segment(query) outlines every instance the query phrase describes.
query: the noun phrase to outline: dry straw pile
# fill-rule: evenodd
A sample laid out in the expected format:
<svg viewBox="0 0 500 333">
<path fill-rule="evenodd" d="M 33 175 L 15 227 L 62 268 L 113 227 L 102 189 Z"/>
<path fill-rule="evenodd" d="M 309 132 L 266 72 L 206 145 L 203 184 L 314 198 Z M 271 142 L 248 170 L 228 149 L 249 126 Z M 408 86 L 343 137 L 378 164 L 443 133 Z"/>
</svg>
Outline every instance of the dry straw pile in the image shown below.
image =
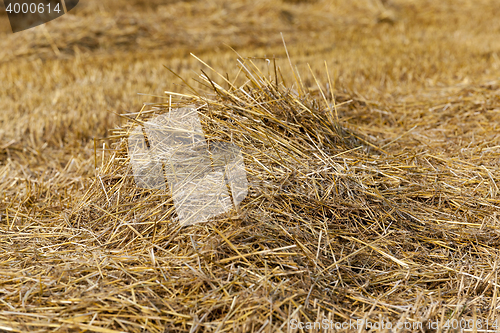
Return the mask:
<svg viewBox="0 0 500 333">
<path fill-rule="evenodd" d="M 230 79 L 219 73 L 202 74 L 198 80 L 211 92 L 192 89 L 192 94 L 167 93 L 164 103 L 147 104 L 138 112 L 121 115 L 129 120 L 111 136 L 117 142 L 100 163 L 93 183 L 80 201 L 64 215 L 64 222 L 88 238 L 82 246 L 90 253 L 80 278 L 72 280 L 61 275 L 57 281 L 34 280 L 28 293 L 12 296 L 9 302 L 47 302 L 47 312 L 19 322 L 16 327 L 59 326 L 61 321 L 50 324 L 58 310 L 48 304 L 80 304 L 66 307 L 61 314 L 72 314 L 69 327 L 104 331 L 264 331 L 288 331 L 290 319 L 306 322 L 365 320 L 428 326 L 430 322 L 458 318 L 495 320 L 498 289 L 496 251 L 498 244 L 497 168 L 411 148 L 391 149 L 395 142 L 404 140 L 404 134 L 383 145 L 372 141 L 344 123 L 338 113 L 367 107 L 364 101 L 332 96 L 329 77 L 312 92 L 301 84 L 300 73 L 295 73 L 296 82 L 285 82 L 280 72 L 291 69 L 273 61 L 267 66 L 256 66 L 255 60 L 240 58 L 240 72 L 237 78 Z M 174 222 L 175 210 L 169 192 L 139 189 L 134 182 L 127 152 L 127 137 L 131 128 L 156 115 L 167 113 L 171 107 L 197 106 L 208 141 L 234 142 L 242 149 L 251 190 L 240 209 L 206 223 L 181 228 Z M 57 244 L 58 251 L 64 256 L 64 244 Z"/>
<path fill-rule="evenodd" d="M 293 44 L 300 71 L 276 43 L 280 34 L 274 34 L 268 49 L 282 57 L 246 58 L 233 53 L 219 57 L 204 49 L 212 59 L 193 65 L 182 57 L 168 63 L 183 73 L 178 80 L 182 85 L 138 109 L 120 113 L 124 123 L 103 141 L 89 139 L 114 126 L 109 115 L 98 110 L 124 110 L 128 104 L 116 102 L 150 82 L 163 88 L 161 74 L 145 75 L 162 57 L 142 59 L 156 37 L 171 40 L 152 24 L 122 32 L 120 19 L 133 20 L 135 13 L 129 11 L 116 19 L 104 13 L 99 18 L 114 32 L 83 30 L 81 40 L 59 29 L 35 32 L 59 37 L 43 41 L 35 35 L 23 35 L 33 48 L 18 47 L 17 53 L 0 50 L 1 108 L 13 111 L 0 117 L 0 331 L 25 332 L 296 332 L 291 321 L 340 323 L 359 320 L 374 322 L 392 323 L 405 323 L 408 331 L 451 331 L 446 323 L 472 329 L 500 326 L 498 294 L 500 191 L 499 82 L 494 77 L 500 65 L 496 32 L 479 39 L 478 33 L 495 14 L 495 2 L 462 0 L 463 10 L 448 1 L 394 2 L 394 13 L 380 11 L 365 20 L 347 11 L 337 21 L 329 20 L 335 6 L 320 0 L 311 2 L 286 1 L 278 12 L 281 23 L 266 16 L 267 4 L 249 5 L 245 24 L 233 27 L 240 35 L 262 16 L 273 33 L 285 23 L 290 30 L 313 31 L 333 46 Z M 176 213 L 169 191 L 143 190 L 134 183 L 126 142 L 131 129 L 175 107 L 196 106 L 209 145 L 216 142 L 232 142 L 242 149 L 250 191 L 240 207 L 204 223 L 180 228 L 174 221 Z M 171 1 L 165 10 L 152 15 L 162 25 L 176 13 L 193 11 L 197 4 Z M 144 47 L 143 53 L 110 55 L 92 48 L 118 39 L 125 43 L 112 46 L 115 53 L 127 43 Z M 216 15 L 223 7 L 206 2 L 214 14 L 200 19 L 217 38 Z M 93 15 L 74 16 L 64 24 L 78 26 Z M 194 67 L 203 68 L 195 83 L 185 74 Z M 375 8 L 390 7 L 391 1 L 371 1 Z M 237 0 L 226 6 L 229 13 L 238 14 Z M 228 68 L 228 58 L 238 58 L 237 68 Z M 364 331 L 358 326 L 336 331 Z M 312 15 L 302 18 L 300 10 L 310 10 Z M 58 92 L 49 96 L 40 86 Z M 24 58 L 8 67 L 16 56 Z M 312 70 L 303 65 L 311 59 Z"/>
</svg>

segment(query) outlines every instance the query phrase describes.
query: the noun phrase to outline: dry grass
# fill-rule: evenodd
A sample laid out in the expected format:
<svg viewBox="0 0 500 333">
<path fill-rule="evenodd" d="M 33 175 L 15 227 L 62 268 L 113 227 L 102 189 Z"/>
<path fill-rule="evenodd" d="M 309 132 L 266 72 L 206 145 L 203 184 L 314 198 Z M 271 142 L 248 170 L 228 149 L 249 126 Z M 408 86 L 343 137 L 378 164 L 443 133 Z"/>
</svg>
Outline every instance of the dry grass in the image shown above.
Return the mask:
<svg viewBox="0 0 500 333">
<path fill-rule="evenodd" d="M 111 1 L 104 3 L 88 0 L 71 14 L 41 27 L 13 35 L 4 33 L 0 42 L 0 199 L 0 331 L 184 332 L 221 331 L 288 332 L 291 318 L 307 321 L 362 319 L 429 323 L 454 318 L 492 320 L 498 319 L 499 194 L 499 79 L 498 7 L 494 1 L 277 1 L 140 2 Z M 134 185 L 126 155 L 126 134 L 131 125 L 176 105 L 198 105 L 208 140 L 232 141 L 242 148 L 251 189 L 240 210 L 201 224 L 179 229 L 174 223 L 171 198 L 165 193 L 139 189 Z M 290 67 L 279 33 L 283 31 L 294 68 Z M 150 102 L 145 113 L 135 120 L 143 102 Z M 0 30 L 7 32 L 6 21 L 0 15 Z M 184 82 L 161 66 L 177 71 Z M 211 67 L 188 55 L 192 51 Z M 94 154 L 94 137 L 100 149 Z M 223 44 L 233 46 L 241 57 Z"/>
</svg>

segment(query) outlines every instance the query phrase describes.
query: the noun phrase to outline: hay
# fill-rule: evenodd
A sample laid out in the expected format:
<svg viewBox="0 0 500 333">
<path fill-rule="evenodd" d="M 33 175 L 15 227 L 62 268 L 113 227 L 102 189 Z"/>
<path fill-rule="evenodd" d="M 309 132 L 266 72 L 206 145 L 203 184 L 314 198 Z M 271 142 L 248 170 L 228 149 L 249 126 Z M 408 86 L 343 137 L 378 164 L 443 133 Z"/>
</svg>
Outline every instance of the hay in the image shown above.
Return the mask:
<svg viewBox="0 0 500 333">
<path fill-rule="evenodd" d="M 236 84 L 219 73 L 202 74 L 199 80 L 214 91 L 189 94 L 167 93 L 167 102 L 145 105 L 140 112 L 122 115 L 130 120 L 111 135 L 117 142 L 99 167 L 93 183 L 83 197 L 64 217 L 66 223 L 89 239 L 81 248 L 87 260 L 79 260 L 79 278 L 68 279 L 63 272 L 56 281 L 10 275 L 11 280 L 20 279 L 28 286 L 26 292 L 8 294 L 2 299 L 7 306 L 26 308 L 26 312 L 4 311 L 3 316 L 17 316 L 17 323 L 3 319 L 5 327 L 70 327 L 99 331 L 204 331 L 221 330 L 256 331 L 267 328 L 272 331 L 287 330 L 291 319 L 308 322 L 326 319 L 336 322 L 361 319 L 374 321 L 427 323 L 445 318 L 496 318 L 495 302 L 498 284 L 496 272 L 497 263 L 492 257 L 498 242 L 497 171 L 495 167 L 476 164 L 427 151 L 392 148 L 404 135 L 382 145 L 372 142 L 336 117 L 340 110 L 359 107 L 361 102 L 355 99 L 336 101 L 323 90 L 310 93 L 299 81 L 284 83 L 280 74 L 286 67 L 276 65 L 276 75 L 267 76 L 249 59 L 240 59 L 242 72 Z M 170 107 L 197 106 L 208 141 L 233 142 L 242 149 L 251 190 L 240 208 L 207 223 L 181 228 L 174 222 L 175 212 L 169 192 L 140 189 L 134 183 L 127 154 L 126 139 L 131 128 L 154 116 L 167 113 Z M 63 304 L 68 317 L 63 321 L 54 317 Z M 62 256 L 66 256 L 63 243 L 50 246 Z M 30 300 L 41 305 L 37 311 L 25 307 Z M 37 237 L 65 237 L 62 231 Z"/>
<path fill-rule="evenodd" d="M 356 50 L 359 68 L 347 61 L 341 71 L 352 71 L 353 85 L 332 76 L 332 71 L 313 65 L 314 73 L 292 70 L 287 58 L 274 60 L 239 58 L 241 65 L 233 70 L 219 59 L 220 75 L 205 65 L 196 85 L 183 76 L 185 86 L 142 108 L 121 115 L 125 123 L 91 150 L 92 122 L 79 121 L 89 116 L 87 108 L 40 119 L 42 129 L 36 127 L 25 114 L 15 118 L 16 127 L 2 129 L 0 148 L 0 331 L 186 332 L 207 331 L 277 332 L 291 330 L 290 319 L 308 322 L 363 320 L 429 325 L 436 322 L 443 332 L 447 319 L 486 320 L 491 326 L 498 317 L 498 161 L 498 79 L 491 79 L 482 70 L 495 63 L 495 53 L 483 59 L 483 40 L 477 41 L 478 50 L 467 54 L 465 42 L 454 60 L 434 76 L 427 44 L 415 41 L 409 46 L 421 61 L 416 68 L 404 62 L 388 70 L 405 44 L 403 39 L 394 38 L 396 46 L 378 69 L 368 70 L 373 63 L 360 56 L 365 51 L 369 57 L 382 51 L 369 48 Z M 173 221 L 176 213 L 169 193 L 140 189 L 134 183 L 127 152 L 127 135 L 134 126 L 176 107 L 197 106 L 208 143 L 233 142 L 242 149 L 251 191 L 240 207 L 209 222 L 181 228 Z M 74 63 L 48 63 L 49 73 L 87 71 L 100 86 L 113 87 L 113 75 L 102 75 L 84 59 Z M 36 88 L 20 107 L 35 109 L 41 115 L 38 104 L 73 106 L 65 95 L 42 98 Z M 447 39 L 429 53 L 437 57 L 457 45 Z M 75 97 L 103 101 L 104 96 L 82 88 Z M 99 131 L 112 126 L 106 115 L 99 114 Z M 110 99 L 120 99 L 122 86 L 105 91 Z M 483 60 L 459 68 L 475 54 Z M 116 104 L 91 104 L 103 108 L 120 109 Z M 63 55 L 70 52 L 54 39 Z M 40 58 L 50 52 L 50 45 L 45 45 Z M 135 76 L 152 63 L 139 65 Z M 338 55 L 342 60 L 351 57 L 349 52 Z M 478 74 L 475 81 L 465 80 L 471 74 Z M 421 16 L 438 21 L 442 16 Z M 25 72 L 33 68 L 19 63 Z"/>
</svg>

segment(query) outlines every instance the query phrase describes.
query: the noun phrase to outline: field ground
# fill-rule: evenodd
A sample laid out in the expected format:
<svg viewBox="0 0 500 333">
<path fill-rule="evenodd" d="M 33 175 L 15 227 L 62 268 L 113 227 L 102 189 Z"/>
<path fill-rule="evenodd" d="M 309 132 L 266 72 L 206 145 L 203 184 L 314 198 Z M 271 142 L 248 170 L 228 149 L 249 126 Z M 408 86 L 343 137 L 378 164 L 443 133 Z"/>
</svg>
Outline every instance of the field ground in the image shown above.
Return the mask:
<svg viewBox="0 0 500 333">
<path fill-rule="evenodd" d="M 500 7 L 494 0 L 382 0 L 160 1 L 83 0 L 70 14 L 44 25 L 12 35 L 5 11 L 0 13 L 0 331 L 27 332 L 115 332 L 292 331 L 289 320 L 343 322 L 353 319 L 445 325 L 447 319 L 499 322 L 500 170 L 500 97 Z M 204 97 L 174 98 L 174 104 L 203 104 L 208 138 L 234 139 L 244 150 L 251 189 L 239 212 L 179 230 L 164 212 L 171 204 L 165 194 L 137 190 L 116 157 L 124 157 L 124 141 L 111 130 L 131 123 L 118 115 L 140 111 L 143 102 L 165 103 L 164 91 L 191 94 L 191 90 L 165 66 L 177 73 Z M 200 83 L 201 69 L 228 91 L 212 92 L 210 82 Z M 221 76 L 245 86 L 250 97 L 226 84 Z M 262 81 L 274 75 L 274 62 L 279 70 L 277 86 Z M 238 57 L 254 72 L 241 73 Z M 222 75 L 217 75 L 189 53 L 196 55 Z M 293 71 L 287 58 L 281 32 L 291 58 Z M 245 101 L 238 110 L 233 95 Z M 251 79 L 261 69 L 261 81 Z"/>
</svg>

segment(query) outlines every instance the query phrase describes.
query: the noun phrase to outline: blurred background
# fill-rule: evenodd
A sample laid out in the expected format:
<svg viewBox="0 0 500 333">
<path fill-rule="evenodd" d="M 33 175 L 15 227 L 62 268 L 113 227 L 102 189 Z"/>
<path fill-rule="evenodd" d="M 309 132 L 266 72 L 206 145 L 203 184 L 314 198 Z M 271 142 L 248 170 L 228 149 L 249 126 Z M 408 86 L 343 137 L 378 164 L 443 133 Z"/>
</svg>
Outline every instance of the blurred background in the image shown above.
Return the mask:
<svg viewBox="0 0 500 333">
<path fill-rule="evenodd" d="M 497 76 L 499 63 L 500 6 L 495 1 L 365 0 L 342 1 L 308 0 L 234 1 L 219 0 L 199 1 L 81 0 L 75 9 L 62 17 L 43 25 L 16 34 L 12 33 L 4 7 L 0 5 L 0 147 L 9 142 L 24 143 L 33 149 L 67 146 L 82 147 L 92 138 L 106 136 L 106 131 L 119 121 L 115 114 L 139 109 L 143 101 L 155 101 L 152 97 L 140 96 L 136 93 L 162 95 L 164 90 L 183 91 L 182 82 L 162 66 L 167 66 L 188 79 L 195 77 L 202 65 L 190 56 L 192 52 L 231 77 L 237 74 L 236 55 L 230 48 L 247 57 L 286 57 L 280 32 L 284 37 L 294 64 L 298 67 L 306 86 L 315 86 L 305 64 L 309 63 L 325 83 L 325 60 L 339 93 L 345 90 L 368 99 L 389 99 L 418 92 L 423 89 L 467 82 L 483 81 Z M 286 69 L 284 75 L 291 75 Z"/>
</svg>

